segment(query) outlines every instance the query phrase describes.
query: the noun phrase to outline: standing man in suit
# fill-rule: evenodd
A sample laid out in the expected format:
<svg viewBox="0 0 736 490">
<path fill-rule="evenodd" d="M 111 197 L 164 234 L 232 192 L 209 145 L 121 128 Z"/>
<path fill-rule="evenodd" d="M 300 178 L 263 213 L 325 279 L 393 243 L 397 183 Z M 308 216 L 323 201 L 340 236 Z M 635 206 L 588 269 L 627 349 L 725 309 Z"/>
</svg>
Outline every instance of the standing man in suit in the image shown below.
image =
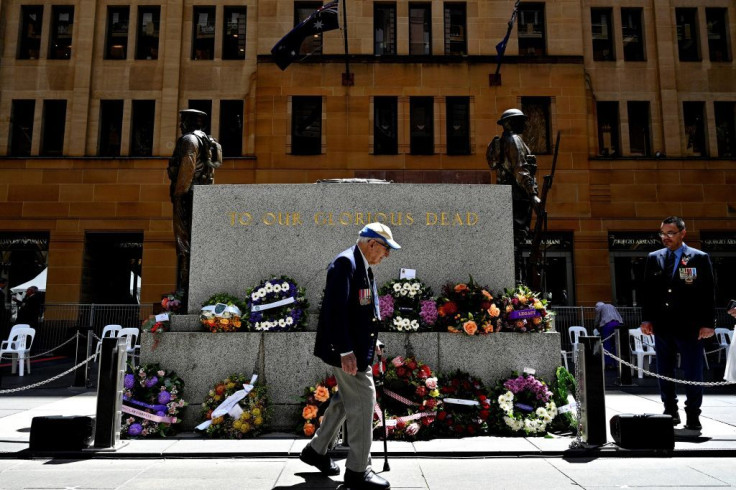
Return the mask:
<svg viewBox="0 0 736 490">
<path fill-rule="evenodd" d="M 654 333 L 658 374 L 673 378 L 679 352 L 685 380 L 703 382 L 703 339 L 714 336 L 715 314 L 715 303 L 713 269 L 709 255 L 685 244 L 686 229 L 684 219 L 671 215 L 661 223 L 659 235 L 665 247 L 649 254 L 645 268 L 642 332 L 646 334 Z M 685 428 L 700 431 L 702 427 L 699 420 L 703 395 L 703 387 L 698 385 L 686 385 L 686 395 L 685 410 L 687 417 Z M 659 379 L 661 398 L 664 404 L 664 413 L 672 416 L 674 425 L 678 425 L 680 421 L 674 383 Z"/>
<path fill-rule="evenodd" d="M 356 245 L 340 253 L 328 267 L 326 286 L 316 337 L 314 353 L 332 367 L 337 380 L 338 392 L 332 399 L 319 429 L 300 455 L 301 461 L 316 467 L 325 475 L 339 475 L 338 465 L 325 453 L 333 442 L 342 423 L 346 420 L 349 447 L 344 482 L 350 490 L 369 489 L 390 489 L 390 483 L 371 470 L 370 451 L 372 440 L 372 424 L 376 395 L 371 365 L 375 354 L 382 355 L 376 346 L 380 315 L 378 305 L 377 289 L 371 267 L 377 265 L 391 252 L 401 248 L 393 239 L 391 229 L 378 222 L 366 225 L 360 232 Z"/>
<path fill-rule="evenodd" d="M 38 324 L 41 313 L 42 299 L 38 291 L 38 287 L 34 286 L 30 286 L 26 291 L 26 293 L 22 301 L 14 299 L 19 306 L 15 324 L 27 324 L 34 329 L 38 328 Z"/>
</svg>

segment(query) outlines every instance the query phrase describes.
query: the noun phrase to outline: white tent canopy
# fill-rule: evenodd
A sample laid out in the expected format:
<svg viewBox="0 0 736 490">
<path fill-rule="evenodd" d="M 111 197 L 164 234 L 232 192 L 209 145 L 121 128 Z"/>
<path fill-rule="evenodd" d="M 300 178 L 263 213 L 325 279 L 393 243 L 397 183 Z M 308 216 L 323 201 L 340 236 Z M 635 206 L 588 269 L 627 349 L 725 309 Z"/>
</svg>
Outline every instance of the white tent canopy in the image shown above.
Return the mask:
<svg viewBox="0 0 736 490">
<path fill-rule="evenodd" d="M 20 292 L 25 292 L 28 288 L 32 286 L 37 286 L 38 290 L 42 292 L 46 290 L 47 276 L 47 268 L 46 268 L 34 278 L 24 283 L 11 288 L 11 292 L 14 294 Z"/>
</svg>

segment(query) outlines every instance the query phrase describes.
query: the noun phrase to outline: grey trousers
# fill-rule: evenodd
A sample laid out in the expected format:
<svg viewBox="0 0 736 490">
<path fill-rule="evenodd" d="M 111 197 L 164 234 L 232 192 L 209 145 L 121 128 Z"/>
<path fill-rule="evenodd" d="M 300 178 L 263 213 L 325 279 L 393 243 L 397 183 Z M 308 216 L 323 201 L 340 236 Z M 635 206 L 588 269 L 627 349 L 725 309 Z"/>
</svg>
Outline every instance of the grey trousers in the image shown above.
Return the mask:
<svg viewBox="0 0 736 490">
<path fill-rule="evenodd" d="M 343 421 L 347 420 L 347 429 L 349 450 L 346 462 L 346 469 L 361 473 L 370 468 L 371 462 L 370 452 L 372 441 L 372 425 L 374 409 L 376 402 L 376 391 L 370 365 L 364 372 L 359 371 L 354 377 L 348 374 L 338 367 L 333 367 L 333 372 L 337 380 L 338 391 L 332 398 L 326 411 L 321 425 L 310 442 L 313 449 L 320 454 L 325 454 L 337 435 Z"/>
</svg>

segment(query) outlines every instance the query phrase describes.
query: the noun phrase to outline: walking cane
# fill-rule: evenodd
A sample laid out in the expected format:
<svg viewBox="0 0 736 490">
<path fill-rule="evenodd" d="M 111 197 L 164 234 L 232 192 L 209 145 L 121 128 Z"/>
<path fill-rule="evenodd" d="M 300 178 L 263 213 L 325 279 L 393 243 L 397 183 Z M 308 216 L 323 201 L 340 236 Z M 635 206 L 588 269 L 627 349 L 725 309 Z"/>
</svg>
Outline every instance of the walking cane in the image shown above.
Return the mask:
<svg viewBox="0 0 736 490">
<path fill-rule="evenodd" d="M 381 377 L 381 381 L 380 385 L 381 389 L 381 405 L 382 417 L 384 432 L 384 439 L 383 443 L 384 449 L 384 462 L 383 471 L 390 471 L 390 468 L 387 457 L 387 440 L 388 432 L 385 408 L 385 393 L 384 389 L 385 385 L 385 373 L 383 361 L 385 357 L 385 345 L 379 342 L 379 346 L 382 355 L 379 358 L 379 368 Z"/>
</svg>

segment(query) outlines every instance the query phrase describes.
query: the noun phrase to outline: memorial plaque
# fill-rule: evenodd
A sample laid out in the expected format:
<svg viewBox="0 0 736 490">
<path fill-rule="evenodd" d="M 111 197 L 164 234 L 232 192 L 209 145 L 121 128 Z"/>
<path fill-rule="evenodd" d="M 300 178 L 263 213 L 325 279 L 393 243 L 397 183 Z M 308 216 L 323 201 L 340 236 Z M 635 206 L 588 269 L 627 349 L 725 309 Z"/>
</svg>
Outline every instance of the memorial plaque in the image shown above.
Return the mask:
<svg viewBox="0 0 736 490">
<path fill-rule="evenodd" d="M 365 224 L 376 221 L 388 224 L 402 249 L 394 252 L 375 270 L 378 285 L 399 277 L 402 268 L 415 269 L 418 278 L 433 288 L 438 296 L 444 283 L 467 281 L 470 274 L 479 283 L 496 290 L 514 286 L 514 265 L 510 187 L 506 186 L 441 184 L 389 184 L 321 183 L 309 184 L 222 185 L 195 187 L 194 199 L 189 313 L 197 313 L 202 302 L 215 293 L 224 292 L 244 298 L 246 289 L 273 275 L 288 275 L 306 290 L 312 313 L 318 308 L 325 282 L 327 266 L 336 255 L 356 241 L 358 232 Z"/>
</svg>

